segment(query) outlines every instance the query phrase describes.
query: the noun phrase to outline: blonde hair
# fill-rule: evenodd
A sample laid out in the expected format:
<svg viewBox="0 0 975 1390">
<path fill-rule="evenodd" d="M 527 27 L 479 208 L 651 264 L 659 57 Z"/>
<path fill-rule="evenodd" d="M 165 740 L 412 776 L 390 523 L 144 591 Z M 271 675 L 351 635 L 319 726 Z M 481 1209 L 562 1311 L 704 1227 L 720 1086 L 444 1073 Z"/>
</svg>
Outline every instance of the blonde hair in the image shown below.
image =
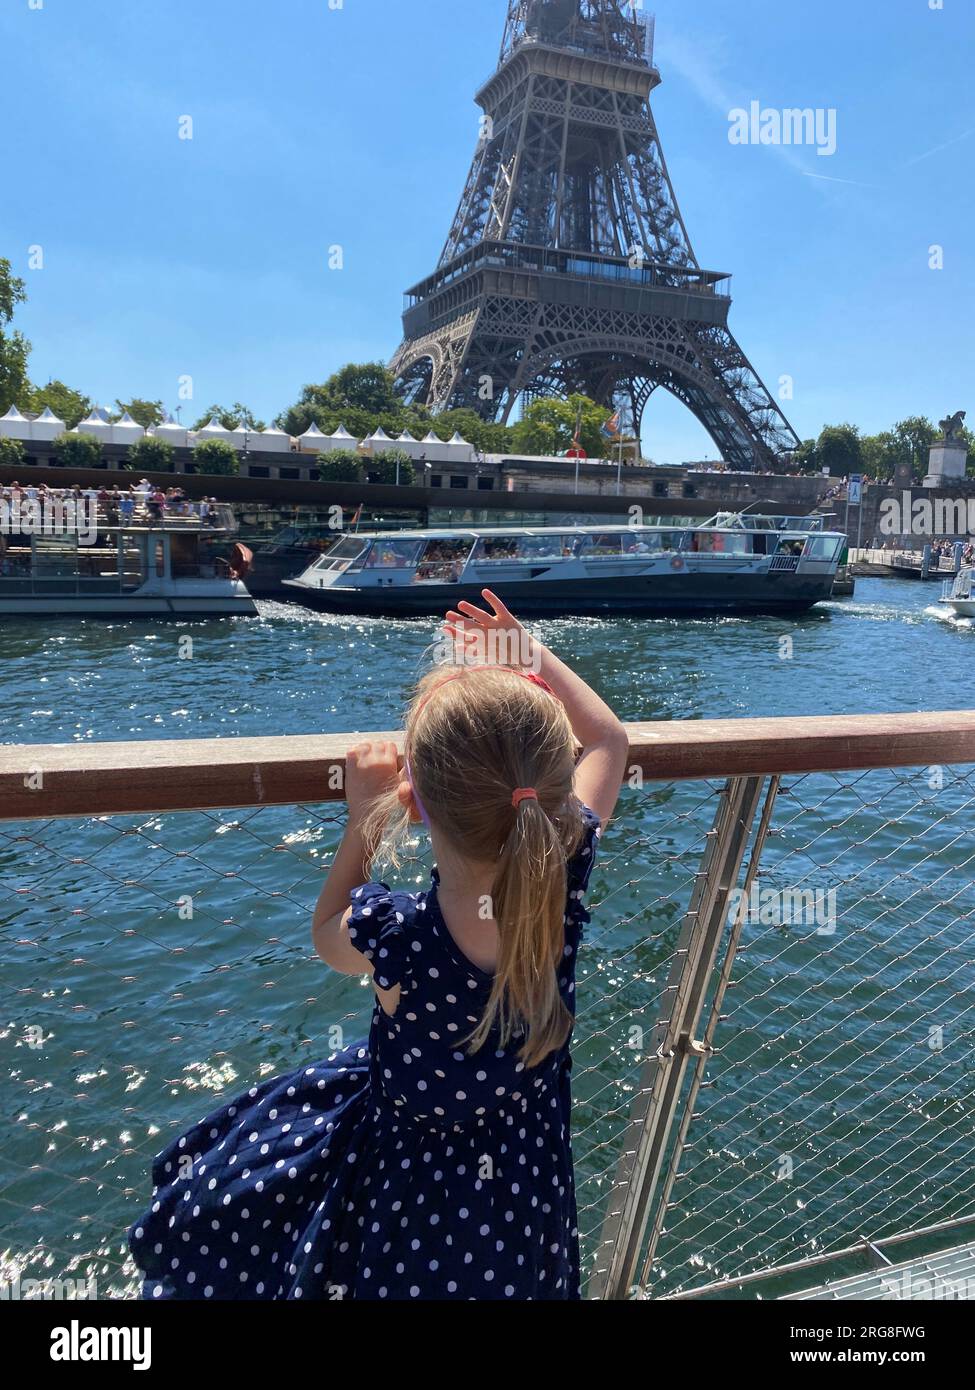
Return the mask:
<svg viewBox="0 0 975 1390">
<path fill-rule="evenodd" d="M 413 787 L 432 824 L 463 860 L 496 865 L 491 898 L 500 940 L 497 967 L 485 1012 L 467 1042 L 472 1053 L 482 1047 L 497 1024 L 502 1048 L 524 1031 L 520 1058 L 533 1067 L 567 1041 L 573 1017 L 560 997 L 557 973 L 563 958 L 567 860 L 577 848 L 583 833 L 581 808 L 573 793 L 575 742 L 565 709 L 555 697 L 509 668 L 437 667 L 419 683 L 406 721 L 406 750 Z M 376 801 L 365 824 L 368 852 L 398 864 L 397 848 L 409 834 L 409 811 L 399 803 L 395 789 Z M 512 805 L 513 791 L 532 787 L 538 795 Z"/>
</svg>

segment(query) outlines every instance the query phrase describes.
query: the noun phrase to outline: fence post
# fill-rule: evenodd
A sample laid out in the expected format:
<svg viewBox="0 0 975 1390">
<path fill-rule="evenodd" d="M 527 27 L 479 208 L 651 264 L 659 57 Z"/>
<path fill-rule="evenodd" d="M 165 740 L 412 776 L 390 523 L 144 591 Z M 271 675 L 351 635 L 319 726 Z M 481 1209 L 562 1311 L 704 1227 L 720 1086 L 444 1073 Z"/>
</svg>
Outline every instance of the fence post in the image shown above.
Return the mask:
<svg viewBox="0 0 975 1390">
<path fill-rule="evenodd" d="M 678 1104 L 689 1057 L 698 1055 L 702 1046 L 695 1037 L 727 919 L 730 896 L 737 883 L 763 786 L 763 777 L 732 777 L 723 789 L 674 954 L 671 970 L 638 1092 L 623 1140 L 622 1152 L 607 1209 L 589 1292 L 591 1299 L 623 1300 L 631 1287 Z"/>
</svg>

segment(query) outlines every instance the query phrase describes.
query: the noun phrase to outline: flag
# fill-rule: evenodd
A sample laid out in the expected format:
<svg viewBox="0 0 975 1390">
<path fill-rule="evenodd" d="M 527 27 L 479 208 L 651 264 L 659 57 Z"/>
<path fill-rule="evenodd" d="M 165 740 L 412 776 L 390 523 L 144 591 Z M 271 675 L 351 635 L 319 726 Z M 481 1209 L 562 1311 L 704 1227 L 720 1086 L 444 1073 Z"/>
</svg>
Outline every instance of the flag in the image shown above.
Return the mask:
<svg viewBox="0 0 975 1390">
<path fill-rule="evenodd" d="M 614 439 L 619 436 L 621 423 L 620 412 L 616 411 L 601 427 L 602 434 L 608 439 Z"/>
</svg>

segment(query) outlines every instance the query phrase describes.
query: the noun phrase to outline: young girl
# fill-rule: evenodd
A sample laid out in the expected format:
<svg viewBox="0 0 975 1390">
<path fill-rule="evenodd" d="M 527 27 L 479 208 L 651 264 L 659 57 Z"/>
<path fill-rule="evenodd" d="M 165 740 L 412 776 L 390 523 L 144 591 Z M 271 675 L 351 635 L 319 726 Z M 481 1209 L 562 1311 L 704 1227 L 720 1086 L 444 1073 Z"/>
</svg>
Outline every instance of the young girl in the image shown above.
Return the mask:
<svg viewBox="0 0 975 1390">
<path fill-rule="evenodd" d="M 318 954 L 338 972 L 372 976 L 376 996 L 370 1038 L 318 1064 L 259 1086 L 195 1127 L 156 1158 L 152 1208 L 129 1234 L 147 1298 L 570 1300 L 581 1296 L 570 1137 L 569 1042 L 573 1024 L 576 952 L 587 913 L 583 904 L 598 835 L 614 809 L 625 768 L 627 741 L 622 725 L 585 683 L 526 633 L 497 598 L 485 590 L 489 613 L 464 602 L 447 615 L 446 629 L 456 642 L 495 639 L 517 644 L 521 666 L 438 666 L 422 681 L 409 711 L 403 766 L 392 743 L 363 743 L 348 756 L 348 824 L 314 913 L 313 938 Z M 427 824 L 437 864 L 429 891 L 410 894 L 365 880 L 381 840 L 392 849 L 411 821 Z"/>
</svg>

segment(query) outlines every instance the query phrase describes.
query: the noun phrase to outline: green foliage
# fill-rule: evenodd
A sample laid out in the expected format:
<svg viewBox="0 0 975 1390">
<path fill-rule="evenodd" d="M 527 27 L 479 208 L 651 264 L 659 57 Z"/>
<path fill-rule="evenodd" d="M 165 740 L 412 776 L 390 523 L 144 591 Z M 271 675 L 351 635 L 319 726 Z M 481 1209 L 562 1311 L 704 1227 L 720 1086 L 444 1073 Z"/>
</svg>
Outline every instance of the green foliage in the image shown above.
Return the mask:
<svg viewBox="0 0 975 1390">
<path fill-rule="evenodd" d="M 275 425 L 293 436 L 300 436 L 314 423 L 328 435 L 343 425 L 360 440 L 382 428 L 394 439 L 405 431 L 421 440 L 431 429 L 441 440 L 449 440 L 457 431 L 479 451 L 501 453 L 512 452 L 512 432 L 508 427 L 484 420 L 473 409 L 465 408 L 434 416 L 423 406 L 403 403 L 395 394 L 392 376 L 382 363 L 350 364 L 334 374 L 323 384 L 305 386 L 298 401 L 275 418 Z"/>
<path fill-rule="evenodd" d="M 116 418 L 120 418 L 126 412 L 139 424 L 144 428 L 148 429 L 162 423 L 165 413 L 162 401 L 149 401 L 138 397 L 126 402 L 116 399 L 117 413 Z"/>
<path fill-rule="evenodd" d="M 13 276 L 10 260 L 0 257 L 0 414 L 6 413 L 10 406 L 19 400 L 29 388 L 28 373 L 28 362 L 31 344 L 18 330 L 7 330 L 17 305 L 26 299 L 26 289 L 23 279 Z"/>
<path fill-rule="evenodd" d="M 320 453 L 317 459 L 321 481 L 336 483 L 343 482 L 359 482 L 363 465 L 363 460 L 354 449 L 343 449 Z"/>
<path fill-rule="evenodd" d="M 222 428 L 229 431 L 239 427 L 256 432 L 266 429 L 265 422 L 258 419 L 249 409 L 238 402 L 229 408 L 213 405 L 190 427 L 196 432 L 208 425 L 213 417 L 217 419 Z"/>
<path fill-rule="evenodd" d="M 3 436 L 0 436 L 0 466 L 19 468 L 26 462 L 26 450 L 23 441 Z"/>
<path fill-rule="evenodd" d="M 841 476 L 860 471 L 863 466 L 862 443 L 858 428 L 848 423 L 837 426 L 827 426 L 820 434 L 816 447 L 816 455 L 820 469 L 827 466 L 831 474 Z"/>
<path fill-rule="evenodd" d="M 193 449 L 193 461 L 198 473 L 231 476 L 239 474 L 240 463 L 238 453 L 228 442 L 218 439 L 210 439 L 199 442 Z"/>
<path fill-rule="evenodd" d="M 514 452 L 535 455 L 561 455 L 572 447 L 577 420 L 581 415 L 580 444 L 590 457 L 606 457 L 614 446 L 601 432 L 601 427 L 613 412 L 582 395 L 572 395 L 567 400 L 541 399 L 531 402 L 524 413 L 523 419 L 514 426 L 512 432 Z"/>
<path fill-rule="evenodd" d="M 20 410 L 40 414 L 46 408 L 50 408 L 55 415 L 64 422 L 67 430 L 74 430 L 78 423 L 90 413 L 92 406 L 91 399 L 56 379 L 41 387 L 35 386 L 29 387 L 25 395 L 18 403 Z"/>
<path fill-rule="evenodd" d="M 399 475 L 399 485 L 404 486 L 412 484 L 414 477 L 414 467 L 412 459 L 404 450 L 392 449 L 377 453 L 366 465 L 370 479 L 383 484 L 397 484 L 397 468 Z"/>
<path fill-rule="evenodd" d="M 131 446 L 124 467 L 130 470 L 164 472 L 172 471 L 175 459 L 175 449 L 169 441 L 146 435 Z"/>
<path fill-rule="evenodd" d="M 811 438 L 802 442 L 800 446 L 795 452 L 793 457 L 795 465 L 800 472 L 819 472 L 821 468 L 817 453 L 817 442 Z"/>
<path fill-rule="evenodd" d="M 72 434 L 65 432 L 53 441 L 53 450 L 58 463 L 64 467 L 90 469 L 100 465 L 102 457 L 101 443 L 95 436 L 86 433 Z"/>
</svg>

